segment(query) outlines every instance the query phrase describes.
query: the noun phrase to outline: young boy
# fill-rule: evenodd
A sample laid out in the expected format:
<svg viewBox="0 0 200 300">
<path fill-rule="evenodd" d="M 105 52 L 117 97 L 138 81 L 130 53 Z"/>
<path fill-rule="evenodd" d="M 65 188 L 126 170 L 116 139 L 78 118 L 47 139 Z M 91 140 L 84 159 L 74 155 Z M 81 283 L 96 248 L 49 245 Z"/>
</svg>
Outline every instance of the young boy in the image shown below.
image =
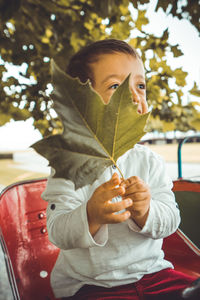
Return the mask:
<svg viewBox="0 0 200 300">
<path fill-rule="evenodd" d="M 114 166 L 110 167 L 91 185 L 75 190 L 73 182 L 60 178 L 49 178 L 46 190 L 43 194 L 43 198 L 49 202 L 47 210 L 47 223 L 49 238 L 51 242 L 61 249 L 60 253 L 51 275 L 51 283 L 56 297 L 67 297 L 63 299 L 85 299 L 89 300 L 102 299 L 181 299 L 180 291 L 195 279 L 173 270 L 172 264 L 164 258 L 162 247 L 163 238 L 175 232 L 180 222 L 179 212 L 171 189 L 172 183 L 165 171 L 165 167 L 162 159 L 146 147 L 140 145 L 136 145 L 117 160 L 117 164 L 126 178 L 122 181 Z M 101 96 L 104 103 L 108 103 L 115 90 L 130 73 L 130 86 L 133 102 L 138 103 L 138 114 L 147 113 L 148 109 L 146 99 L 145 74 L 142 61 L 137 52 L 126 43 L 122 41 L 111 39 L 96 42 L 84 48 L 71 59 L 67 71 L 72 77 L 77 77 L 83 82 L 90 80 L 93 88 Z"/>
</svg>

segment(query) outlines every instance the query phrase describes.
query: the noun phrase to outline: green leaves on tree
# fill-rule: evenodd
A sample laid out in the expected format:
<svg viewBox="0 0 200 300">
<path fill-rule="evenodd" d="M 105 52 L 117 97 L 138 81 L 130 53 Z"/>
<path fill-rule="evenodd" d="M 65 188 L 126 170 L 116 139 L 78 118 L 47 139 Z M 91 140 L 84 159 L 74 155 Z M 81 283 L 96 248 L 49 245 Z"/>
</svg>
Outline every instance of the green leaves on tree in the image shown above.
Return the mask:
<svg viewBox="0 0 200 300">
<path fill-rule="evenodd" d="M 178 45 L 170 45 L 168 38 L 169 34 L 167 27 L 161 37 L 149 33 L 147 24 L 149 20 L 146 11 L 149 0 L 130 1 L 126 0 L 62 0 L 58 1 L 52 0 L 28 0 L 24 1 L 16 0 L 0 0 L 0 55 L 1 59 L 0 72 L 1 83 L 0 98 L 0 126 L 11 120 L 26 120 L 28 116 L 34 118 L 34 125 L 44 137 L 61 130 L 60 123 L 54 116 L 52 112 L 50 99 L 47 90 L 50 81 L 49 62 L 52 57 L 65 69 L 71 56 L 87 44 L 100 39 L 112 38 L 128 40 L 131 45 L 140 50 L 147 74 L 147 89 L 148 103 L 156 112 L 153 116 L 159 117 L 162 122 L 172 122 L 179 125 L 174 129 L 178 130 L 180 121 L 173 108 L 178 96 L 178 105 L 182 104 L 182 114 L 185 120 L 183 130 L 193 129 L 187 121 L 193 113 L 192 107 L 185 107 L 183 98 L 178 91 L 183 89 L 186 84 L 186 74 L 180 69 L 174 70 L 173 65 L 168 65 L 167 54 L 172 53 L 175 58 L 183 55 Z M 188 19 L 190 23 L 194 25 L 198 31 L 200 30 L 198 0 L 184 2 L 171 0 L 167 1 L 158 0 L 155 10 L 162 9 L 167 13 L 179 18 Z M 26 66 L 21 74 L 14 79 L 14 73 L 8 77 L 7 70 L 8 63 L 18 66 Z M 199 88 L 191 89 L 190 94 L 200 97 Z M 130 9 L 133 5 L 137 11 L 136 15 L 132 14 Z M 175 79 L 175 87 L 170 85 L 171 78 Z M 129 40 L 131 31 L 134 38 Z M 169 106 L 166 111 L 166 100 Z M 23 113 L 19 112 L 23 107 Z"/>
<path fill-rule="evenodd" d="M 49 160 L 50 165 L 54 168 L 56 172 L 54 177 L 60 177 L 72 180 L 75 184 L 75 188 L 79 188 L 85 185 L 93 183 L 109 165 L 115 164 L 117 168 L 117 159 L 138 142 L 145 133 L 144 129 L 149 113 L 143 115 L 137 114 L 137 105 L 133 103 L 129 87 L 129 76 L 125 80 L 115 92 L 111 98 L 109 104 L 105 105 L 98 94 L 92 89 L 89 82 L 85 84 L 81 84 L 78 79 L 72 78 L 66 74 L 53 62 L 52 65 L 52 79 L 53 89 L 52 98 L 54 102 L 54 107 L 62 121 L 64 129 L 62 135 L 51 136 L 36 143 L 32 146 L 35 150 Z"/>
<path fill-rule="evenodd" d="M 190 90 L 190 94 L 194 95 L 195 96 L 200 97 L 200 88 L 199 90 L 195 81 L 193 88 Z"/>
<path fill-rule="evenodd" d="M 156 10 L 157 12 L 159 8 L 162 8 L 167 14 L 171 14 L 174 16 L 179 18 L 180 19 L 186 19 L 192 24 L 196 27 L 197 31 L 200 32 L 199 12 L 199 1 L 197 0 L 189 1 L 183 2 L 185 1 L 177 1 L 171 0 L 165 1 L 159 0 L 158 2 L 157 0 Z"/>
</svg>

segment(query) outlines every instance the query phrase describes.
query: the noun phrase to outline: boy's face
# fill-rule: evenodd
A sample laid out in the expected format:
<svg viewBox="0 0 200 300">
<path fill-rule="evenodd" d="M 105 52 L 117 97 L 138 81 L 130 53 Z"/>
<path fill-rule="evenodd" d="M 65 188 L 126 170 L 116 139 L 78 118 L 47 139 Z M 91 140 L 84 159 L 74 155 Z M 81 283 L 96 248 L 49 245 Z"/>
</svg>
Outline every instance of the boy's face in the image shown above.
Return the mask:
<svg viewBox="0 0 200 300">
<path fill-rule="evenodd" d="M 123 53 L 119 52 L 115 52 L 110 54 L 105 54 L 99 55 L 98 60 L 90 65 L 93 75 L 93 87 L 97 93 L 101 96 L 105 104 L 109 103 L 109 101 L 116 88 L 124 81 L 129 74 L 131 74 L 130 79 L 130 90 L 132 94 L 132 98 L 134 103 L 138 103 L 138 113 L 143 114 L 148 112 L 148 108 L 146 100 L 146 95 L 145 74 L 143 65 L 141 60 L 130 55 Z"/>
</svg>

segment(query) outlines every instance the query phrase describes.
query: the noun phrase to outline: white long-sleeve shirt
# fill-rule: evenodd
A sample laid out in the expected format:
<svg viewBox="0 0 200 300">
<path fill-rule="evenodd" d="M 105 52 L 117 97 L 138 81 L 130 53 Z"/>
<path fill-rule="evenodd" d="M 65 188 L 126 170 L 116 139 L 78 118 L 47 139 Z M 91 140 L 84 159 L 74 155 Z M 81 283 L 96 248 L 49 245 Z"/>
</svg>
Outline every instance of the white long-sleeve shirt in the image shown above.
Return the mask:
<svg viewBox="0 0 200 300">
<path fill-rule="evenodd" d="M 73 295 L 85 284 L 109 287 L 117 286 L 134 282 L 139 280 L 143 275 L 159 271 L 169 267 L 173 267 L 172 264 L 164 259 L 164 254 L 162 250 L 162 239 L 171 234 L 176 230 L 180 222 L 180 215 L 175 201 L 173 192 L 171 191 L 172 183 L 166 173 L 163 159 L 145 146 L 135 145 L 134 148 L 128 151 L 118 159 L 117 164 L 123 174 L 125 179 L 134 176 L 138 176 L 142 179 L 149 185 L 151 193 L 151 198 L 149 214 L 144 226 L 141 230 L 131 218 L 123 223 L 115 224 L 103 225 L 93 238 L 89 231 L 86 208 L 87 202 L 96 188 L 106 181 L 110 180 L 113 173 L 118 171 L 112 167 L 107 168 L 100 178 L 92 184 L 77 190 L 74 189 L 74 184 L 68 180 L 57 178 L 49 178 L 46 189 L 42 195 L 43 199 L 48 200 L 47 215 L 47 226 L 50 241 L 60 248 L 61 250 L 51 275 L 51 283 L 56 297 L 64 297 Z M 120 197 L 112 200 L 114 201 L 121 201 Z"/>
</svg>

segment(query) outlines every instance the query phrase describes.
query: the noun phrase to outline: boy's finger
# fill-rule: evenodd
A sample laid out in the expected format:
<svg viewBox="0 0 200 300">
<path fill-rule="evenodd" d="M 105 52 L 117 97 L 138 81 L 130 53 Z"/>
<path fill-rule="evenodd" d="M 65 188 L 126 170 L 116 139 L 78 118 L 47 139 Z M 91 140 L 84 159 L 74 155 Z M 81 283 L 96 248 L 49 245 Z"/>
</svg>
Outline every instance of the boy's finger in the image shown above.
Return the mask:
<svg viewBox="0 0 200 300">
<path fill-rule="evenodd" d="M 105 202 L 114 198 L 118 196 L 120 196 L 124 195 L 125 191 L 124 187 L 117 187 L 119 188 L 115 188 L 104 191 L 103 194 L 104 202 Z"/>
<path fill-rule="evenodd" d="M 128 199 L 125 199 L 119 202 L 115 203 L 108 203 L 105 209 L 105 213 L 113 213 L 118 212 L 125 209 L 129 207 L 133 204 L 133 202 L 130 198 L 126 198 Z"/>
<path fill-rule="evenodd" d="M 108 181 L 103 184 L 102 183 L 102 188 L 107 190 L 108 189 L 112 189 L 116 186 L 120 184 L 121 181 L 117 173 L 115 173 L 111 176 L 113 177 Z"/>
<path fill-rule="evenodd" d="M 142 192 L 138 192 L 131 194 L 130 193 L 128 197 L 131 197 L 129 198 L 134 199 L 134 203 L 138 201 L 139 202 L 143 200 L 145 200 L 149 198 L 149 193 L 146 191 Z M 125 196 L 126 198 L 126 195 Z"/>
<path fill-rule="evenodd" d="M 133 176 L 123 181 L 122 184 L 125 188 L 130 187 L 128 186 L 133 185 L 141 182 L 141 179 L 137 176 Z"/>
<path fill-rule="evenodd" d="M 107 224 L 111 224 L 120 223 L 126 221 L 131 215 L 132 214 L 128 211 L 125 211 L 119 214 L 111 214 L 107 216 L 106 221 Z"/>
<path fill-rule="evenodd" d="M 146 192 L 148 189 L 146 184 L 140 183 L 136 183 L 126 188 L 125 196 L 126 194 L 126 196 L 130 196 L 132 194 L 142 192 Z"/>
</svg>

